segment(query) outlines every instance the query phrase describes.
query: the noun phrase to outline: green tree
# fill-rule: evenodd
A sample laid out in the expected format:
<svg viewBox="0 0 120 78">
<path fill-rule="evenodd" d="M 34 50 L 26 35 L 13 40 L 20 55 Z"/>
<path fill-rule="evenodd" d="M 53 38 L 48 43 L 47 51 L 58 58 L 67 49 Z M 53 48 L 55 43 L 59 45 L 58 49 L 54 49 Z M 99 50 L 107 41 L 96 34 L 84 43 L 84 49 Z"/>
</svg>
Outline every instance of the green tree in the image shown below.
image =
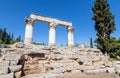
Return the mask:
<svg viewBox="0 0 120 78">
<path fill-rule="evenodd" d="M 15 44 L 13 43 L 20 42 L 16 40 L 12 40 L 11 39 L 10 44 Z"/>
<path fill-rule="evenodd" d="M 78 47 L 80 45 L 77 43 L 75 43 L 75 47 Z"/>
<path fill-rule="evenodd" d="M 110 48 L 111 46 L 110 52 L 110 56 L 116 58 L 118 56 L 120 56 L 120 38 L 118 39 L 114 38 L 116 37 L 111 37 L 110 40 Z"/>
<path fill-rule="evenodd" d="M 2 31 L 2 37 L 1 38 L 4 43 L 5 43 L 7 34 L 6 29 L 5 27 Z"/>
<path fill-rule="evenodd" d="M 1 27 L 0 29 L 0 44 L 13 44 L 13 43 L 21 41 L 21 36 L 18 36 L 15 40 L 14 38 L 14 34 L 13 33 L 11 34 L 7 32 L 6 28 L 2 29 Z"/>
<path fill-rule="evenodd" d="M 14 37 L 14 33 L 12 33 L 11 38 L 13 41 Z"/>
<path fill-rule="evenodd" d="M 93 48 L 93 42 L 91 37 L 90 40 L 90 48 Z"/>
<path fill-rule="evenodd" d="M 43 45 L 45 45 L 44 41 L 42 44 Z"/>
<path fill-rule="evenodd" d="M 94 5 L 92 8 L 92 10 L 94 14 L 92 19 L 95 21 L 95 26 L 94 27 L 97 33 L 96 32 L 97 37 L 95 41 L 96 45 L 96 47 L 102 51 L 103 53 L 107 55 L 109 53 L 110 49 L 109 42 L 110 44 L 110 38 L 111 32 L 112 34 L 115 30 L 114 16 L 112 14 L 109 10 L 110 8 L 108 2 L 107 4 L 107 0 L 95 0 Z"/>
<path fill-rule="evenodd" d="M 0 44 L 3 44 L 3 42 L 0 38 Z"/>
<path fill-rule="evenodd" d="M 0 39 L 2 39 L 2 32 L 3 32 L 1 28 L 0 29 Z"/>
<path fill-rule="evenodd" d="M 2 34 L 2 38 L 1 38 L 4 44 L 9 44 L 10 42 L 10 35 L 7 33 L 6 28 L 4 28 Z"/>
<path fill-rule="evenodd" d="M 20 35 L 15 39 L 20 42 L 21 40 L 21 36 Z"/>
</svg>

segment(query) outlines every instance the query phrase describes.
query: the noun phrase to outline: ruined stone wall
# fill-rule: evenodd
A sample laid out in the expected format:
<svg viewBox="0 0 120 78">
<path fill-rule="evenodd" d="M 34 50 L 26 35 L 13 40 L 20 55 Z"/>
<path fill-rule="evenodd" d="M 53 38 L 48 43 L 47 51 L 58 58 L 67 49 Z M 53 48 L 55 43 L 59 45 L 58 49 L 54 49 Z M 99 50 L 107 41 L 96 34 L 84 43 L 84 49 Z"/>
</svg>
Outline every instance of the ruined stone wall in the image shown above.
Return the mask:
<svg viewBox="0 0 120 78">
<path fill-rule="evenodd" d="M 16 44 L 9 46 L 11 45 L 2 45 L 0 49 L 0 77 L 2 78 L 6 77 L 4 78 L 31 78 L 35 77 L 42 78 L 50 78 L 48 77 L 54 78 L 51 76 L 55 76 L 53 77 L 56 78 L 56 76 L 62 76 L 66 73 L 83 73 L 87 74 L 96 73 L 107 72 L 111 73 L 115 72 L 114 68 L 110 68 L 112 67 L 112 64 L 108 62 L 107 64 L 104 56 L 100 51 L 100 50 L 87 47 L 88 48 L 72 47 L 71 48 L 65 47 L 59 47 L 61 46 L 53 47 L 48 46 L 30 45 L 25 45 L 22 43 L 16 43 Z M 49 77 L 46 76 L 50 75 L 49 76 Z"/>
</svg>

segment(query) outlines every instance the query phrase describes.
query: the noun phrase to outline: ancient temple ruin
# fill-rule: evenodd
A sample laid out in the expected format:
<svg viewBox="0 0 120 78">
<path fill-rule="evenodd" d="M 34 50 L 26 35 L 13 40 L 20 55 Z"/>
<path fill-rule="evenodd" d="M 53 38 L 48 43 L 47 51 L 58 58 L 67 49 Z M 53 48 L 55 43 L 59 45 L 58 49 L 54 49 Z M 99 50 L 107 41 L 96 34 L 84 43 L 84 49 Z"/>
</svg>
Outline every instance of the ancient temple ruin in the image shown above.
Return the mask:
<svg viewBox="0 0 120 78">
<path fill-rule="evenodd" d="M 20 42 L 16 43 L 12 45 L 8 45 L 4 44 L 0 45 L 0 78 L 72 78 L 81 78 L 81 75 L 85 75 L 85 78 L 91 75 L 98 75 L 96 78 L 101 75 L 106 77 L 107 78 L 111 78 L 109 77 L 111 76 L 107 77 L 102 73 L 110 73 L 108 74 L 112 76 L 112 78 L 118 78 L 120 75 L 120 63 L 119 61 L 115 63 L 109 62 L 100 50 L 98 49 L 91 48 L 87 45 L 81 44 L 81 45 L 77 47 L 73 47 L 59 46 L 54 46 L 56 45 L 55 38 L 55 32 L 56 26 L 60 25 L 65 26 L 67 27 L 68 35 L 68 46 L 74 46 L 73 35 L 74 28 L 72 25 L 72 23 L 60 20 L 47 17 L 33 14 L 31 14 L 30 18 L 26 18 L 26 24 L 25 39 L 24 43 Z M 32 43 L 33 30 L 34 22 L 36 21 L 40 21 L 49 23 L 49 45 L 51 46 L 45 46 L 30 44 L 31 43 Z M 72 76 L 67 76 L 70 74 Z"/>
<path fill-rule="evenodd" d="M 60 20 L 53 18 L 48 17 L 35 14 L 31 14 L 30 17 L 25 19 L 26 25 L 25 35 L 25 39 L 24 43 L 27 44 L 32 43 L 33 34 L 33 30 L 34 22 L 38 21 L 43 22 L 45 22 L 49 24 L 49 41 L 48 45 L 53 46 L 57 45 L 56 44 L 56 28 L 58 25 L 61 26 L 66 26 L 67 27 L 68 37 L 68 46 L 74 46 L 74 36 L 73 35 L 74 27 L 73 27 L 71 22 L 67 22 L 67 21 Z"/>
</svg>

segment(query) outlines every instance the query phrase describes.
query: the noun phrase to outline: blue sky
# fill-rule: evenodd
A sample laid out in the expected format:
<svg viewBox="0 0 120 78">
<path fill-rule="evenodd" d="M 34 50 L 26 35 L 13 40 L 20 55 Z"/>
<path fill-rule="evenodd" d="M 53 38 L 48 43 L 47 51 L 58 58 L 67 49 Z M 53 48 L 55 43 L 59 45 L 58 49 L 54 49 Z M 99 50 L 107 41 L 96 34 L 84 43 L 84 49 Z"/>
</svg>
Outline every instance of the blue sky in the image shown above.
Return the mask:
<svg viewBox="0 0 120 78">
<path fill-rule="evenodd" d="M 24 19 L 25 17 L 29 17 L 31 13 L 39 14 L 56 18 L 64 20 L 71 21 L 72 22 L 74 27 L 76 28 L 74 32 L 74 39 L 75 43 L 82 43 L 89 44 L 90 39 L 92 36 L 93 40 L 96 38 L 96 33 L 94 29 L 94 21 L 92 20 L 91 19 L 93 15 L 93 13 L 91 9 L 93 5 L 94 1 L 95 0 L 0 0 L 0 27 L 3 28 L 7 27 L 8 32 L 14 33 L 15 37 L 21 35 L 23 40 L 24 40 L 25 24 Z M 33 41 L 38 42 L 43 42 L 47 44 L 48 42 L 48 24 L 43 22 L 36 22 L 34 26 Z M 110 5 L 110 10 L 115 16 L 115 21 L 117 30 L 111 35 L 118 38 L 120 37 L 120 26 L 119 28 L 120 22 L 120 0 L 108 0 L 108 1 Z M 56 41 L 57 45 L 61 45 L 62 44 L 66 45 L 67 41 L 67 34 L 66 27 L 60 26 L 59 25 L 56 29 Z"/>
</svg>

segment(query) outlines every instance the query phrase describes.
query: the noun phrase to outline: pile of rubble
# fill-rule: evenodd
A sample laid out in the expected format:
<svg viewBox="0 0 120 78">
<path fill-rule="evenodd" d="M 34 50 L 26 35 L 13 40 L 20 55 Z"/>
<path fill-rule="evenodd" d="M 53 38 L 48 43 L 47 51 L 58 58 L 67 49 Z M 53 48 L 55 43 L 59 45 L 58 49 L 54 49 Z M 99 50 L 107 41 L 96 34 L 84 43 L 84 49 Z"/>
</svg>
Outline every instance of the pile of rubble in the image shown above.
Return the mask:
<svg viewBox="0 0 120 78">
<path fill-rule="evenodd" d="M 0 45 L 0 78 L 34 78 L 32 77 L 39 78 L 63 78 L 65 73 L 81 73 L 88 74 L 105 73 L 103 72 L 110 73 L 115 73 L 116 71 L 116 69 L 112 63 L 110 63 L 106 60 L 104 55 L 100 52 L 100 50 L 87 47 L 82 46 L 84 45 L 77 47 L 69 47 L 51 46 L 31 45 L 26 45 L 22 43 L 17 43 L 13 45 Z"/>
</svg>

